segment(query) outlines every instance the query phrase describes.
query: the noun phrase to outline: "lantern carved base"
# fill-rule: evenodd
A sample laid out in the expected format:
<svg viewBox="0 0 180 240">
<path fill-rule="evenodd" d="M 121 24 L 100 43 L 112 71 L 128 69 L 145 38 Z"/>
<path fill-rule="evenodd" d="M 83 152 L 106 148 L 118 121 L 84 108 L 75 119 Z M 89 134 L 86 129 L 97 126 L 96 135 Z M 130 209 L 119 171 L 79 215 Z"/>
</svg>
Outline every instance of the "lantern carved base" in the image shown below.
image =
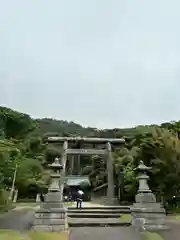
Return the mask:
<svg viewBox="0 0 180 240">
<path fill-rule="evenodd" d="M 156 231 L 159 230 L 166 230 L 170 228 L 166 225 L 166 217 L 165 210 L 161 205 L 160 203 L 152 203 L 148 202 L 150 203 L 135 203 L 131 208 L 132 221 L 132 225 L 140 230 Z"/>
<path fill-rule="evenodd" d="M 53 209 L 49 210 L 43 209 L 38 210 L 35 214 L 34 225 L 33 223 L 32 230 L 35 231 L 41 231 L 54 232 L 67 231 L 68 228 L 67 223 L 67 213 L 65 209 L 63 207 L 62 209 L 58 208 L 59 209 Z"/>
</svg>

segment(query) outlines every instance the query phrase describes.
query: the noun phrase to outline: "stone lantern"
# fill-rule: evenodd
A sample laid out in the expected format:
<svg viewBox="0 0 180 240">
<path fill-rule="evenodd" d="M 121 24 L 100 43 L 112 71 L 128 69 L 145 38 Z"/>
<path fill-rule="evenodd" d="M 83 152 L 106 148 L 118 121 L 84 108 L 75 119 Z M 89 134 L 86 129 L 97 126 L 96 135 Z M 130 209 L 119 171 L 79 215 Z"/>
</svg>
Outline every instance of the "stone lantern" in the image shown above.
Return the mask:
<svg viewBox="0 0 180 240">
<path fill-rule="evenodd" d="M 60 164 L 59 159 L 60 158 L 55 158 L 55 161 L 51 164 L 47 165 L 51 168 L 49 169 L 52 169 L 51 180 L 51 184 L 49 188 L 49 191 L 54 192 L 59 192 L 60 187 L 59 184 L 60 176 L 61 176 L 60 172 L 63 168 L 64 167 Z"/>
<path fill-rule="evenodd" d="M 60 163 L 59 158 L 55 158 L 54 162 L 53 163 L 48 165 L 51 170 L 52 168 L 52 174 L 50 175 L 51 179 L 51 184 L 48 190 L 48 195 L 47 195 L 45 203 L 44 202 L 43 207 L 47 209 L 54 208 L 59 208 L 61 206 L 62 208 L 61 197 L 60 184 L 61 171 L 63 168 L 63 167 Z"/>
<path fill-rule="evenodd" d="M 156 202 L 156 198 L 155 196 L 150 189 L 148 184 L 147 181 L 150 177 L 146 174 L 151 168 L 144 165 L 143 161 L 140 161 L 140 162 L 139 166 L 134 170 L 138 172 L 137 180 L 138 178 L 139 184 L 139 188 L 136 196 L 135 197 L 135 202 L 131 208 L 132 221 L 132 225 L 140 230 L 163 230 L 168 229 L 168 227 L 165 220 L 166 216 L 165 211 L 161 204 Z"/>
<path fill-rule="evenodd" d="M 62 198 L 61 194 L 63 194 L 60 189 L 60 185 L 61 171 L 63 170 L 63 166 L 59 163 L 59 158 L 55 158 L 54 162 L 48 166 L 52 169 L 51 180 L 51 184 L 48 190 L 48 193 L 45 199 L 44 203 L 42 203 L 40 209 L 36 211 L 35 216 L 34 222 L 33 223 L 32 230 L 37 231 L 50 231 L 48 232 L 55 231 L 57 232 L 62 231 L 66 231 L 67 229 L 67 213 L 66 208 L 63 207 Z"/>
<path fill-rule="evenodd" d="M 144 165 L 143 161 L 140 161 L 140 163 L 138 167 L 134 170 L 138 172 L 138 176 L 136 178 L 139 182 L 139 187 L 137 195 L 136 194 L 135 199 L 136 203 L 143 203 L 152 202 L 156 202 L 156 198 L 155 196 L 150 189 L 147 181 L 149 180 L 149 176 L 147 174 L 148 171 L 152 169 L 151 167 L 148 167 Z"/>
</svg>

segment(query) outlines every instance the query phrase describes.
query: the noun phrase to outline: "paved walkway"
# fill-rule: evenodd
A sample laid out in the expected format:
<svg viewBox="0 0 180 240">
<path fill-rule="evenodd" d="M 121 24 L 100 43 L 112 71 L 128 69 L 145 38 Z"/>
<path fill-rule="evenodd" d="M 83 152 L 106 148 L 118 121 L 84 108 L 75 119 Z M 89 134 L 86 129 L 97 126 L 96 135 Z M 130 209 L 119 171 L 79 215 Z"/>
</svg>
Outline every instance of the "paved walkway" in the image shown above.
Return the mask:
<svg viewBox="0 0 180 240">
<path fill-rule="evenodd" d="M 179 240 L 180 238 L 180 228 L 179 223 L 172 223 L 174 224 L 170 224 L 170 230 L 162 232 L 160 234 L 163 238 L 165 240 Z"/>
<path fill-rule="evenodd" d="M 96 207 L 104 207 L 105 205 L 91 202 L 83 202 L 82 207 L 93 207 L 91 208 Z"/>
<path fill-rule="evenodd" d="M 27 206 L 29 205 L 25 206 L 19 206 L 15 207 L 12 211 L 16 211 L 27 210 L 32 210 L 30 209 L 35 210 L 36 210 L 40 208 L 40 206 L 34 206 L 36 207 L 32 206 Z"/>
<path fill-rule="evenodd" d="M 84 227 L 82 228 L 71 228 L 70 231 L 69 240 L 140 240 L 139 238 L 139 234 L 135 232 L 133 228 L 129 227 L 108 227 L 104 228 L 100 227 Z"/>
<path fill-rule="evenodd" d="M 107 207 L 107 205 L 100 204 L 91 202 L 83 202 L 82 204 L 82 208 L 85 207 L 92 207 L 90 208 L 97 207 Z M 76 205 L 76 203 L 73 203 L 72 207 L 75 207 Z"/>
</svg>

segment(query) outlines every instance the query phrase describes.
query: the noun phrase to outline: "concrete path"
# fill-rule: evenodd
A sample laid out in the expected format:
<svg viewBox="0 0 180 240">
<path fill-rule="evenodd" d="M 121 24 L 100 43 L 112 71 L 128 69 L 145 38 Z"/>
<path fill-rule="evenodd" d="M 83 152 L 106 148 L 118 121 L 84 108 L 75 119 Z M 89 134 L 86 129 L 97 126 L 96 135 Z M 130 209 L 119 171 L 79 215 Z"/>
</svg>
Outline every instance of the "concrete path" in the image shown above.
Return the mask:
<svg viewBox="0 0 180 240">
<path fill-rule="evenodd" d="M 112 240 L 140 240 L 139 238 L 139 234 L 135 232 L 133 228 L 129 227 L 102 227 L 85 227 L 81 228 L 71 228 L 70 231 L 69 240 Z"/>
<path fill-rule="evenodd" d="M 160 234 L 164 240 L 179 240 L 180 238 L 180 231 L 179 224 L 175 223 L 171 224 L 170 225 L 170 230 L 162 232 L 160 232 Z"/>
<path fill-rule="evenodd" d="M 91 202 L 83 202 L 82 207 L 93 207 L 91 208 L 96 207 L 105 207 L 105 205 Z"/>
<path fill-rule="evenodd" d="M 96 207 L 104 207 L 106 206 L 102 204 L 98 204 L 91 202 L 83 202 L 82 204 L 82 208 L 85 207 L 93 207 L 91 208 Z M 73 203 L 72 207 L 76 207 L 76 203 L 77 202 Z"/>
<path fill-rule="evenodd" d="M 41 207 L 39 206 L 34 206 L 36 207 L 28 206 L 17 206 L 17 207 L 12 210 L 12 211 L 16 211 L 27 210 L 32 210 L 30 209 L 34 210 L 37 210 Z"/>
<path fill-rule="evenodd" d="M 106 205 L 90 202 L 83 202 L 82 204 L 82 208 L 86 207 L 84 208 L 88 207 L 89 208 L 97 208 L 100 207 L 98 208 L 107 207 L 113 207 L 111 206 Z M 76 202 L 74 202 L 71 207 L 76 207 Z M 119 205 L 118 205 L 119 207 L 121 206 Z"/>
</svg>

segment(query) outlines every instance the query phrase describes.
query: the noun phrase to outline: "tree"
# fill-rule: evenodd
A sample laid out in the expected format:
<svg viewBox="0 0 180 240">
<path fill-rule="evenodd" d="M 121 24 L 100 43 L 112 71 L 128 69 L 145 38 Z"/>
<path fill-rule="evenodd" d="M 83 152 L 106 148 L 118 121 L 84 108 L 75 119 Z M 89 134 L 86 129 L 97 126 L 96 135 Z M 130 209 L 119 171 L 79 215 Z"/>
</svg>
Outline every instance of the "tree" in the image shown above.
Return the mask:
<svg viewBox="0 0 180 240">
<path fill-rule="evenodd" d="M 8 108 L 2 107 L 0 107 L 0 115 L 1 119 L 0 128 L 2 128 L 6 137 L 9 138 L 22 138 L 28 135 L 29 132 L 33 131 L 36 127 L 36 121 L 32 120 L 29 115 L 20 113 L 16 111 L 14 111 Z"/>
<path fill-rule="evenodd" d="M 12 184 L 13 173 L 17 163 L 18 169 L 16 181 L 16 186 L 25 197 L 29 197 L 28 189 L 39 191 L 38 189 L 47 189 L 50 178 L 50 174 L 46 167 L 48 164 L 53 162 L 55 157 L 61 157 L 61 148 L 57 145 L 47 145 L 45 141 L 48 136 L 77 136 L 118 138 L 123 137 L 126 139 L 126 144 L 120 147 L 114 146 L 114 151 L 113 156 L 114 160 L 113 164 L 114 168 L 115 184 L 118 185 L 119 177 L 119 171 L 123 166 L 124 172 L 124 188 L 127 199 L 132 200 L 137 189 L 137 183 L 134 169 L 142 159 L 145 164 L 152 167 L 150 174 L 150 186 L 157 196 L 162 195 L 167 199 L 173 195 L 179 193 L 180 189 L 179 178 L 180 180 L 180 142 L 179 138 L 180 126 L 180 121 L 172 121 L 168 123 L 164 123 L 160 125 L 143 125 L 132 128 L 124 129 L 99 129 L 88 127 L 87 128 L 73 122 L 44 118 L 46 119 L 32 119 L 29 115 L 12 110 L 4 107 L 0 107 L 0 193 L 5 196 L 5 189 L 10 188 Z M 90 158 L 85 157 L 81 159 L 81 166 L 84 176 L 88 174 L 94 187 L 107 183 L 107 177 L 106 162 L 104 158 L 97 156 Z"/>
</svg>

